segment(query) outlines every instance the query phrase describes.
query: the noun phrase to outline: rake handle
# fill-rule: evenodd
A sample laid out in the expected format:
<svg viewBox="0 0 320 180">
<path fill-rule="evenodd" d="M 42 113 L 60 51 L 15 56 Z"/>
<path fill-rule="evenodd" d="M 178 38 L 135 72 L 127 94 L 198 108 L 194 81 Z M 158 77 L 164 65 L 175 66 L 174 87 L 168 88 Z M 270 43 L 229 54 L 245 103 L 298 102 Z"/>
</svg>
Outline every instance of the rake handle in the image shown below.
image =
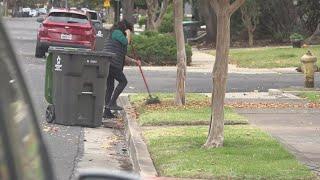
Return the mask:
<svg viewBox="0 0 320 180">
<path fill-rule="evenodd" d="M 151 94 L 147 81 L 143 72 L 142 69 L 141 65 L 139 65 L 139 69 L 143 79 L 145 85 L 149 96 L 151 98 L 152 97 Z M 132 42 L 132 48 L 134 57 L 139 60 L 141 59 L 137 56 L 136 50 Z"/>
<path fill-rule="evenodd" d="M 139 69 L 141 74 L 144 81 L 144 83 L 146 87 L 147 91 L 149 95 L 150 98 L 151 96 L 151 95 L 148 84 L 147 83 L 145 76 L 140 65 L 139 64 Z"/>
</svg>

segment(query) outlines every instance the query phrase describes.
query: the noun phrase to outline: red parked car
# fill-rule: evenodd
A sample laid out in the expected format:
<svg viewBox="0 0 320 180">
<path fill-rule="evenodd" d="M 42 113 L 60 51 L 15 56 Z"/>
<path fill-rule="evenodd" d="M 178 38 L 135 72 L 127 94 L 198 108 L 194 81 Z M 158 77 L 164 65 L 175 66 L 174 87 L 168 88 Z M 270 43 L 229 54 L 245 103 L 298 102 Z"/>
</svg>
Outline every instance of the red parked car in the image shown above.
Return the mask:
<svg viewBox="0 0 320 180">
<path fill-rule="evenodd" d="M 75 10 L 63 9 L 55 9 L 48 14 L 46 18 L 38 18 L 37 21 L 41 24 L 38 33 L 37 38 L 37 42 L 35 54 L 36 57 L 44 57 L 46 52 L 48 51 L 49 46 L 72 47 L 94 49 L 95 47 L 95 43 L 96 33 L 91 21 L 90 21 L 88 16 L 84 12 Z"/>
</svg>

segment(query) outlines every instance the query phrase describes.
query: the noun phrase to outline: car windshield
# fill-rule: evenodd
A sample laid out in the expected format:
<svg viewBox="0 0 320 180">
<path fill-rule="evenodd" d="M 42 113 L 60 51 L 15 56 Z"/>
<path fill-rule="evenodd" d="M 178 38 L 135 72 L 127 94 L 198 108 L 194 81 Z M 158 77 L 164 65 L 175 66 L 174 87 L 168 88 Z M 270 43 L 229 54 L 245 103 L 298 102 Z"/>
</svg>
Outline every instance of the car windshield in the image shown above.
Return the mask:
<svg viewBox="0 0 320 180">
<path fill-rule="evenodd" d="M 96 12 L 89 12 L 91 20 L 98 20 L 98 17 Z"/>
<path fill-rule="evenodd" d="M 88 23 L 88 19 L 87 16 L 79 14 L 74 13 L 60 12 L 51 12 L 48 18 L 49 21 L 63 23 L 77 23 L 84 24 Z"/>
</svg>

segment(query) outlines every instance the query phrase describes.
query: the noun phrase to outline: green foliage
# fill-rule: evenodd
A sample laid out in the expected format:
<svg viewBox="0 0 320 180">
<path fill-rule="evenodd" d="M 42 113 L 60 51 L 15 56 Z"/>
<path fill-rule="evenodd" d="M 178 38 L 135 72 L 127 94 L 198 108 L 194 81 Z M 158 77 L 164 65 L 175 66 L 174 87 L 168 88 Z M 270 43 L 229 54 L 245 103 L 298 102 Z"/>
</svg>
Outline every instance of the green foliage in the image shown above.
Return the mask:
<svg viewBox="0 0 320 180">
<path fill-rule="evenodd" d="M 289 39 L 289 35 L 291 35 L 287 32 L 273 32 L 271 35 L 272 38 L 274 42 L 280 42 L 278 43 L 285 42 Z"/>
<path fill-rule="evenodd" d="M 151 65 L 176 65 L 177 59 L 177 52 L 176 41 L 175 37 L 169 34 L 162 34 L 154 32 L 145 32 L 144 34 L 138 35 L 133 36 L 133 46 L 136 48 L 137 54 L 141 59 L 141 60 L 146 62 Z M 187 45 L 186 44 L 187 63 L 190 64 L 192 55 L 191 46 Z M 135 57 L 132 50 L 132 46 L 130 46 L 129 49 L 129 56 Z"/>
<path fill-rule="evenodd" d="M 147 19 L 147 17 L 145 16 L 141 16 L 139 19 L 138 23 L 141 28 L 143 25 L 146 25 Z"/>
<path fill-rule="evenodd" d="M 154 31 L 146 31 L 141 34 L 142 35 L 149 37 L 155 36 L 159 35 L 159 33 Z"/>
<path fill-rule="evenodd" d="M 297 33 L 292 33 L 294 34 L 290 35 L 290 40 L 293 41 L 297 41 L 305 39 L 304 38 L 301 34 Z"/>
<path fill-rule="evenodd" d="M 289 40 L 289 36 L 294 32 L 300 32 L 301 28 L 301 24 L 299 24 L 299 20 L 298 16 L 296 12 L 296 6 L 294 5 L 292 0 L 280 0 L 282 1 L 276 0 L 257 0 L 258 5 L 261 9 L 261 13 L 259 21 L 259 25 L 256 31 L 256 37 L 259 37 L 261 39 L 272 39 L 278 42 L 285 42 Z"/>
<path fill-rule="evenodd" d="M 298 96 L 306 99 L 310 101 L 311 102 L 316 103 L 320 103 L 320 92 L 302 92 L 298 94 Z"/>
<path fill-rule="evenodd" d="M 165 13 L 164 18 L 158 30 L 161 33 L 169 33 L 174 32 L 174 14 L 173 16 L 174 12 L 173 6 L 171 3 L 168 7 L 166 14 Z"/>
</svg>

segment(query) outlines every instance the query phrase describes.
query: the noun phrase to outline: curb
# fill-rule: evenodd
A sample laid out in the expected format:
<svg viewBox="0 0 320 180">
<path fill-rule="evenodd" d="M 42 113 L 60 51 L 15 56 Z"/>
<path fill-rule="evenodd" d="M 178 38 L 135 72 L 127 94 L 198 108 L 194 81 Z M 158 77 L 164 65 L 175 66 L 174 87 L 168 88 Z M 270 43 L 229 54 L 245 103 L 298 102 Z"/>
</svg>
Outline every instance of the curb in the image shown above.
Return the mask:
<svg viewBox="0 0 320 180">
<path fill-rule="evenodd" d="M 154 165 L 146 144 L 143 139 L 141 133 L 141 129 L 137 122 L 134 110 L 129 101 L 128 95 L 124 96 L 119 97 L 119 102 L 125 109 L 124 113 L 123 111 L 123 116 L 126 123 L 125 128 L 126 139 L 128 143 L 130 156 L 133 166 L 134 171 L 139 174 L 143 177 L 155 177 L 159 176 Z"/>
</svg>

